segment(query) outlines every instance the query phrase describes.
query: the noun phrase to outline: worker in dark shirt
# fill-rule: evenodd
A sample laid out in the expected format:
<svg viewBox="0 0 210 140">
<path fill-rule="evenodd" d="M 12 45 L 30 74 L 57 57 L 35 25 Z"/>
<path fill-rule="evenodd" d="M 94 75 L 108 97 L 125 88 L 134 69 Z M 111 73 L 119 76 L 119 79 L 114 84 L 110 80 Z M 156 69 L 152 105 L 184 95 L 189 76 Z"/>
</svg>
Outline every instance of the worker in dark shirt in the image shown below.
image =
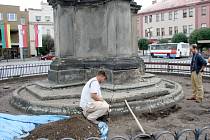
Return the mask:
<svg viewBox="0 0 210 140">
<path fill-rule="evenodd" d="M 198 46 L 195 44 L 193 44 L 191 48 L 191 53 L 192 51 L 193 55 L 191 63 L 191 75 L 192 87 L 193 93 L 191 98 L 188 98 L 188 100 L 194 100 L 198 103 L 201 103 L 203 99 L 204 95 L 204 93 L 202 81 L 203 72 L 205 67 L 206 67 L 207 63 L 205 59 L 198 53 Z"/>
</svg>

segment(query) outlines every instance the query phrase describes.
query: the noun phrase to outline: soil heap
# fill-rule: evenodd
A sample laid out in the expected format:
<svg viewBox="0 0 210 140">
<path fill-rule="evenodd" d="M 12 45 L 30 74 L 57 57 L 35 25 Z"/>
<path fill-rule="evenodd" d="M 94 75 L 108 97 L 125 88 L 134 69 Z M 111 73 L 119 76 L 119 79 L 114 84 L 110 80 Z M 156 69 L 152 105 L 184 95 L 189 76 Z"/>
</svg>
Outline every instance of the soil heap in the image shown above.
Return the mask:
<svg viewBox="0 0 210 140">
<path fill-rule="evenodd" d="M 59 140 L 63 138 L 73 138 L 76 140 L 83 140 L 84 138 L 95 137 L 99 137 L 99 132 L 97 126 L 91 123 L 82 116 L 78 115 L 76 116 L 74 116 L 69 119 L 63 120 L 42 125 L 33 130 L 29 136 L 24 139 L 25 140 L 36 140 L 39 138 L 46 138 L 50 140 Z"/>
</svg>

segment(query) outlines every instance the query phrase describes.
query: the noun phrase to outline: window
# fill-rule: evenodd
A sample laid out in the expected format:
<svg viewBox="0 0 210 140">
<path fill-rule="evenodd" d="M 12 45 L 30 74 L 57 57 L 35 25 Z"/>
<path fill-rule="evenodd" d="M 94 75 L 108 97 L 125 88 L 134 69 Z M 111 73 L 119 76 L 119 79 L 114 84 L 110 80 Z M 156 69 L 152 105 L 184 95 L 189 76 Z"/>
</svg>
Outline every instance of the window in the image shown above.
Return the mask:
<svg viewBox="0 0 210 140">
<path fill-rule="evenodd" d="M 189 34 L 191 34 L 193 31 L 193 25 L 188 25 Z"/>
<path fill-rule="evenodd" d="M 153 35 L 152 31 L 149 32 L 149 37 L 151 38 Z"/>
<path fill-rule="evenodd" d="M 25 18 L 23 17 L 21 17 L 20 22 L 23 26 L 24 25 L 26 24 Z"/>
<path fill-rule="evenodd" d="M 163 28 L 161 28 L 161 36 L 165 36 L 165 29 Z"/>
<path fill-rule="evenodd" d="M 148 32 L 149 31 L 145 30 L 145 37 L 146 37 L 150 36 L 148 34 Z"/>
<path fill-rule="evenodd" d="M 17 17 L 16 13 L 8 13 L 7 16 L 8 21 L 17 21 Z"/>
<path fill-rule="evenodd" d="M 147 37 L 151 38 L 152 37 L 152 33 L 151 28 L 149 28 L 145 30 L 145 37 Z"/>
<path fill-rule="evenodd" d="M 46 31 L 48 36 L 49 34 L 50 36 L 50 29 L 48 29 Z"/>
<path fill-rule="evenodd" d="M 156 30 L 157 36 L 160 36 L 160 28 L 157 28 Z"/>
<path fill-rule="evenodd" d="M 149 21 L 151 24 L 152 20 L 152 15 L 149 15 Z"/>
<path fill-rule="evenodd" d="M 172 12 L 169 12 L 169 20 L 172 20 Z"/>
<path fill-rule="evenodd" d="M 4 20 L 3 19 L 3 13 L 0 13 L 0 21 Z"/>
<path fill-rule="evenodd" d="M 41 16 L 35 16 L 36 21 L 41 21 Z"/>
<path fill-rule="evenodd" d="M 171 27 L 169 27 L 169 35 L 172 35 L 173 33 L 173 28 Z"/>
<path fill-rule="evenodd" d="M 187 10 L 185 8 L 183 11 L 183 18 L 187 18 Z"/>
<path fill-rule="evenodd" d="M 45 16 L 45 20 L 49 22 L 50 20 L 50 16 Z"/>
<path fill-rule="evenodd" d="M 156 13 L 156 22 L 159 22 L 160 21 L 159 17 L 160 18 L 158 13 L 157 15 Z"/>
<path fill-rule="evenodd" d="M 178 19 L 178 11 L 175 11 L 174 14 L 174 19 Z"/>
<path fill-rule="evenodd" d="M 178 32 L 178 26 L 175 26 L 174 29 L 174 33 L 177 34 Z"/>
<path fill-rule="evenodd" d="M 183 33 L 186 34 L 187 34 L 187 26 L 185 24 L 183 27 Z"/>
<path fill-rule="evenodd" d="M 201 15 L 204 16 L 205 16 L 207 11 L 206 6 L 202 6 L 201 9 Z"/>
<path fill-rule="evenodd" d="M 164 13 L 161 13 L 161 21 L 164 21 Z"/>
<path fill-rule="evenodd" d="M 193 17 L 193 8 L 189 8 L 189 17 Z"/>
<path fill-rule="evenodd" d="M 207 26 L 207 24 L 206 23 L 202 23 L 201 26 L 201 28 L 206 28 Z"/>
<path fill-rule="evenodd" d="M 145 23 L 148 23 L 148 16 L 145 16 Z"/>
</svg>

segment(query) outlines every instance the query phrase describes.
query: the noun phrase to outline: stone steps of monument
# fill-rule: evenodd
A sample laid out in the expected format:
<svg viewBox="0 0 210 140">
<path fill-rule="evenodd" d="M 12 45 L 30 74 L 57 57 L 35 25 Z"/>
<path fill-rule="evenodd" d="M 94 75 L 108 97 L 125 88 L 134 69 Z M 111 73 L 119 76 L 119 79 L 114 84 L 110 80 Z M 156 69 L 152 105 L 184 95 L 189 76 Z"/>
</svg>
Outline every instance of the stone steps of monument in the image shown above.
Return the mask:
<svg viewBox="0 0 210 140">
<path fill-rule="evenodd" d="M 113 103 L 119 103 L 124 102 L 125 99 L 130 102 L 133 101 L 143 101 L 149 99 L 151 100 L 154 99 L 168 95 L 169 93 L 168 89 L 164 88 L 156 87 L 154 87 L 152 88 L 140 90 L 129 90 L 125 92 L 112 92 L 102 91 L 104 99 L 108 101 L 109 103 L 110 101 Z M 60 106 L 73 106 L 76 104 L 78 105 L 79 103 L 81 92 L 76 91 L 76 89 L 74 93 L 69 92 L 69 89 L 63 89 L 64 93 L 68 93 L 66 95 L 57 93 L 53 93 L 53 91 L 51 91 L 50 95 L 53 95 L 53 96 L 49 96 L 43 100 L 43 98 L 37 98 L 38 96 L 33 94 L 32 95 L 30 91 L 29 93 L 27 87 L 26 87 L 18 93 L 18 96 L 23 100 L 27 101 L 36 102 L 36 104 L 51 105 Z M 54 97 L 56 98 L 53 98 L 54 96 L 54 94 L 59 94 Z M 74 94 L 73 96 L 70 94 Z"/>
<path fill-rule="evenodd" d="M 163 96 L 169 93 L 168 90 L 170 89 L 166 89 L 164 86 L 164 84 L 160 84 L 159 82 L 159 86 L 149 87 L 141 89 L 135 89 L 129 90 L 131 89 L 120 91 L 113 91 L 103 90 L 102 88 L 102 92 L 105 99 L 110 100 L 112 99 L 115 102 L 120 102 L 124 100 L 125 99 L 131 100 L 135 100 L 138 99 L 138 100 L 142 99 L 155 98 L 159 96 Z M 55 89 L 47 90 L 38 88 L 37 85 L 28 85 L 30 86 L 26 86 L 25 88 L 28 93 L 28 95 L 30 94 L 40 100 L 52 100 L 65 99 L 80 98 L 82 89 L 82 86 L 78 87 L 70 88 L 59 89 Z M 21 93 L 22 92 L 18 93 L 21 94 Z M 160 82 L 163 83 L 165 82 Z"/>
<path fill-rule="evenodd" d="M 135 89 L 139 89 L 148 88 L 159 84 L 162 80 L 161 78 L 154 77 L 152 78 L 146 79 L 142 81 L 139 81 L 135 83 L 127 83 L 120 85 L 105 84 L 104 83 L 101 87 L 106 90 L 116 91 L 117 90 L 122 90 Z"/>
<path fill-rule="evenodd" d="M 44 80 L 34 83 L 40 87 L 40 88 L 47 89 L 59 89 L 66 88 L 69 87 L 67 88 L 81 86 L 85 84 L 85 82 L 83 81 L 74 83 L 66 84 L 61 84 L 53 83 L 47 80 Z"/>
<path fill-rule="evenodd" d="M 27 111 L 28 112 L 40 114 L 46 113 L 57 114 L 73 114 L 78 113 L 79 109 L 79 103 L 81 92 L 82 86 L 78 86 L 69 88 L 57 89 L 53 89 L 49 90 L 41 88 L 37 85 L 31 84 L 32 85 L 25 86 L 15 91 L 12 98 L 11 103 L 17 107 Z M 117 91 L 106 90 L 102 89 L 103 96 L 107 102 L 111 102 L 112 108 L 115 112 L 122 113 L 128 111 L 125 105 L 124 100 L 126 99 L 134 110 L 138 110 L 143 111 L 153 110 L 168 105 L 172 105 L 183 98 L 182 89 L 180 85 L 167 80 L 161 80 L 157 86 L 157 84 L 149 87 L 138 89 L 117 90 Z M 32 93 L 36 91 L 38 93 Z"/>
<path fill-rule="evenodd" d="M 80 98 L 80 95 L 82 91 L 83 86 L 77 86 L 62 88 L 51 88 L 53 89 L 46 88 L 41 88 L 39 84 L 38 86 L 36 82 L 35 84 L 33 84 L 26 86 L 26 90 L 31 94 L 35 96 L 41 100 L 48 100 L 61 99 Z M 159 78 L 152 78 L 152 79 L 142 82 L 132 84 L 122 85 L 115 85 L 113 88 L 113 85 L 106 84 L 102 85 L 102 88 L 103 92 L 108 92 L 106 93 L 117 91 L 119 91 L 126 94 L 128 90 L 134 90 L 134 94 L 136 91 L 138 94 L 139 90 L 145 90 L 151 87 L 158 86 L 160 85 L 161 81 L 161 79 Z M 147 90 L 146 92 L 148 92 Z"/>
<path fill-rule="evenodd" d="M 168 89 L 158 87 L 154 87 L 149 89 L 135 90 L 131 90 L 119 92 L 115 91 L 117 92 L 102 91 L 103 95 L 104 98 L 110 101 L 111 100 L 114 102 L 120 102 L 125 100 L 126 99 L 130 101 L 137 100 L 142 100 L 152 98 L 156 98 L 160 96 L 164 96 L 168 94 Z M 55 91 L 53 90 L 49 92 L 47 90 L 44 96 L 43 94 L 45 93 L 41 92 L 37 93 L 33 93 L 28 91 L 28 90 L 33 87 L 30 86 L 25 88 L 24 92 L 22 91 L 18 93 L 18 95 L 23 97 L 24 99 L 26 96 L 26 100 L 28 100 L 27 98 L 29 97 L 37 101 L 41 101 L 45 102 L 49 101 L 67 99 L 79 99 L 81 95 L 81 94 L 80 90 L 76 91 L 76 89 L 73 93 L 69 91 L 72 89 L 63 89 L 59 94 L 58 90 L 57 92 L 53 92 Z M 33 88 L 35 88 L 34 85 Z M 24 94 L 21 93 L 23 92 Z"/>
<path fill-rule="evenodd" d="M 83 81 L 75 83 L 65 84 L 61 84 L 53 83 L 47 80 L 43 80 L 43 81 L 36 82 L 35 84 L 39 86 L 41 87 L 39 88 L 48 89 L 60 89 L 68 87 L 68 88 L 73 87 L 81 86 L 85 84 L 85 81 Z M 155 78 L 156 79 L 160 79 L 156 77 L 155 76 L 154 74 L 146 73 L 143 76 L 142 74 L 140 81 L 137 82 L 141 82 L 139 83 L 144 82 L 144 80 L 154 79 L 154 80 L 150 80 L 151 81 L 155 81 Z M 112 89 L 111 90 L 114 88 L 111 86 L 109 85 L 111 84 L 106 84 L 103 86 L 102 84 L 102 88 Z M 140 84 L 134 85 L 136 84 L 133 84 L 132 83 L 131 87 L 129 84 L 128 87 L 130 86 L 130 88 L 132 88 L 132 85 L 133 85 L 133 88 L 134 88 Z M 115 87 L 116 89 L 114 90 L 119 90 L 116 88 L 121 88 L 121 86 L 119 85 Z M 126 85 L 130 83 L 128 83 L 123 84 Z M 125 88 L 127 88 L 126 86 Z M 109 88 L 110 87 L 112 88 Z"/>
<path fill-rule="evenodd" d="M 40 100 L 31 94 L 29 94 L 27 90 L 24 88 L 18 93 L 13 93 L 13 96 L 11 100 L 10 101 L 11 104 L 15 106 L 15 107 L 30 113 L 43 114 L 69 114 L 73 115 L 74 114 L 78 114 L 79 108 L 79 99 L 66 99 L 50 100 L 46 100 L 44 101 Z"/>
<path fill-rule="evenodd" d="M 41 100 L 50 100 L 59 99 L 63 99 L 68 98 L 66 99 L 73 98 L 80 98 L 80 93 L 81 95 L 82 87 L 80 86 L 81 87 L 77 87 L 79 86 L 70 88 L 54 89 L 45 89 L 41 88 L 37 85 L 29 85 L 31 86 L 27 86 L 26 89 L 27 91 Z"/>
<path fill-rule="evenodd" d="M 128 101 L 137 101 L 150 99 L 154 99 L 169 94 L 169 91 L 168 90 L 163 88 L 159 89 L 155 88 L 149 88 L 151 89 L 135 90 L 124 92 L 105 92 L 103 93 L 103 97 L 108 101 L 112 101 L 113 103 L 117 103 L 124 102 L 125 98 Z"/>
<path fill-rule="evenodd" d="M 17 105 L 18 107 L 17 102 L 19 102 L 19 106 L 20 108 L 32 113 L 36 113 L 40 114 L 45 113 L 58 114 L 56 113 L 63 114 L 70 114 L 70 115 L 78 113 L 79 109 L 79 98 L 66 99 L 48 100 L 43 101 L 28 93 L 28 92 L 24 87 L 18 94 L 15 98 L 13 96 L 13 100 L 17 100 L 12 102 Z M 128 110 L 127 109 L 125 105 L 124 102 L 125 98 L 129 103 L 131 107 L 135 110 L 147 111 L 149 110 L 151 111 L 157 107 L 164 107 L 165 104 L 170 105 L 174 105 L 176 100 L 180 100 L 181 99 L 183 95 L 179 93 L 181 92 L 180 88 L 178 91 L 174 90 L 169 94 L 165 94 L 158 96 L 152 95 L 156 97 L 154 98 L 149 98 L 149 96 L 145 96 L 142 98 L 139 97 L 134 95 L 130 95 L 130 97 L 122 95 L 119 99 L 118 102 L 113 101 L 111 104 L 112 106 L 113 114 L 118 113 L 124 113 Z M 153 88 L 155 89 L 151 89 L 152 92 L 157 91 L 157 89 Z M 144 95 L 148 94 L 152 94 L 150 92 L 146 93 L 146 90 Z M 105 95 L 104 94 L 106 100 L 107 99 L 109 98 Z M 26 108 L 23 108 L 22 104 L 26 106 Z M 160 93 L 160 91 L 155 94 Z M 125 93 L 121 93 L 119 94 L 123 94 Z M 148 97 L 148 99 L 146 98 L 145 97 Z"/>
</svg>

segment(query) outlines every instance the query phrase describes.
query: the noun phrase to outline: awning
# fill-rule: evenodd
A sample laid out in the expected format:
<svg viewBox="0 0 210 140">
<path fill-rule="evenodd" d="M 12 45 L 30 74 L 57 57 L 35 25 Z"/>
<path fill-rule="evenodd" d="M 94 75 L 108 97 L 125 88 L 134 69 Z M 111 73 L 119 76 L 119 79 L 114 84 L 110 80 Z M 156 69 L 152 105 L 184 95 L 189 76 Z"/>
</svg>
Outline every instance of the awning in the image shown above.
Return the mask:
<svg viewBox="0 0 210 140">
<path fill-rule="evenodd" d="M 201 44 L 210 44 L 210 40 L 198 40 L 198 43 Z"/>
</svg>

